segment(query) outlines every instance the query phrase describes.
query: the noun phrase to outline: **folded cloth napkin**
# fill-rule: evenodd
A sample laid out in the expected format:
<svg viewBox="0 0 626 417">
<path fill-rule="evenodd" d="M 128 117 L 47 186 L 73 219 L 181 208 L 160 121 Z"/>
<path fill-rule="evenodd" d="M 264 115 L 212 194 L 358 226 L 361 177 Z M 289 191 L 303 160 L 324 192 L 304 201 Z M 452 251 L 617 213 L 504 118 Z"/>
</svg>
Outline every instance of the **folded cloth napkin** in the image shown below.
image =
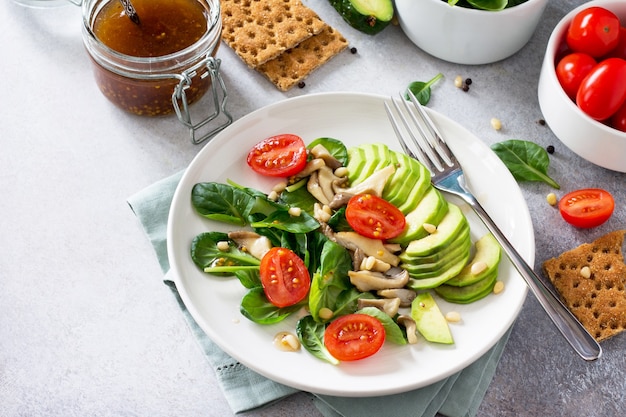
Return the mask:
<svg viewBox="0 0 626 417">
<path fill-rule="evenodd" d="M 144 189 L 129 198 L 128 203 L 136 215 L 155 250 L 160 267 L 165 275 L 164 280 L 178 301 L 182 312 L 208 361 L 213 368 L 224 395 L 234 413 L 239 414 L 269 405 L 298 391 L 270 380 L 242 365 L 218 348 L 197 325 L 180 298 L 169 272 L 166 242 L 167 219 L 174 192 L 182 176 L 179 172 Z M 494 374 L 499 360 L 509 335 L 510 329 L 496 345 L 475 362 L 459 372 L 443 380 L 423 388 L 404 393 L 379 397 L 349 398 L 314 394 L 315 405 L 325 417 L 367 417 L 371 416 L 402 417 L 412 416 L 419 417 L 434 416 L 438 414 L 451 417 L 471 417 L 475 415 Z"/>
</svg>

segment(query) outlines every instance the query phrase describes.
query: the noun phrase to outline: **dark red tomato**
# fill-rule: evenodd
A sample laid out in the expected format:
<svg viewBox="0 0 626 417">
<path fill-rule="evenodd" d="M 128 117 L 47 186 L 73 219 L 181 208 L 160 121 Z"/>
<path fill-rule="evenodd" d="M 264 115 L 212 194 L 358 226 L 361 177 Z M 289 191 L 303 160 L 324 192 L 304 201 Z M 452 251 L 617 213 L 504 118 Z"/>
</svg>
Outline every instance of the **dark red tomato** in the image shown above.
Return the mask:
<svg viewBox="0 0 626 417">
<path fill-rule="evenodd" d="M 597 63 L 595 59 L 589 55 L 581 52 L 577 52 L 564 56 L 559 62 L 556 69 L 557 78 L 567 95 L 574 101 L 576 100 L 576 94 L 581 83 L 585 77 Z"/>
<path fill-rule="evenodd" d="M 614 112 L 609 121 L 609 126 L 613 128 L 621 131 L 626 133 L 626 101 L 615 114 Z"/>
<path fill-rule="evenodd" d="M 620 32 L 619 41 L 616 47 L 610 51 L 607 57 L 615 57 L 619 58 L 626 59 L 626 27 L 620 27 Z"/>
<path fill-rule="evenodd" d="M 584 79 L 581 84 L 577 93 L 576 102 L 580 109 L 595 120 L 605 120 L 612 116 L 619 109 L 626 99 L 626 60 L 618 58 L 609 58 L 602 61 L 595 66 Z"/>
<path fill-rule="evenodd" d="M 361 235 L 369 238 L 385 240 L 395 237 L 402 233 L 406 224 L 406 220 L 402 212 L 392 204 L 381 198 L 371 194 L 360 194 L 351 198 L 347 205 L 345 213 L 346 219 L 352 228 Z"/>
<path fill-rule="evenodd" d="M 305 167 L 307 160 L 307 154 L 306 147 L 302 139 L 296 135 L 288 134 L 282 134 L 265 139 L 254 146 L 250 151 L 247 157 L 247 163 L 256 172 L 263 175 L 277 177 L 286 177 L 297 174 Z"/>
<path fill-rule="evenodd" d="M 583 52 L 597 58 L 605 55 L 618 45 L 619 39 L 620 22 L 618 17 L 613 12 L 601 7 L 590 7 L 581 11 L 575 15 L 571 22 L 567 32 L 566 41 L 569 47 L 575 52 Z"/>
<path fill-rule="evenodd" d="M 384 343 L 385 337 L 385 331 L 383 326 L 379 320 L 369 315 L 356 313 L 342 316 L 330 323 L 325 331 L 324 338 L 324 343 L 327 349 L 332 356 L 341 361 L 352 361 L 362 359 L 370 356 L 377 352 L 381 348 Z"/>
<path fill-rule="evenodd" d="M 571 192 L 562 197 L 559 202 L 559 208 L 561 215 L 565 221 L 576 227 L 583 228 L 589 228 L 599 226 L 609 219 L 613 212 L 614 208 L 614 200 L 611 194 L 605 190 L 589 188 Z"/>
<path fill-rule="evenodd" d="M 280 247 L 274 247 L 267 252 L 262 258 L 260 266 L 260 277 L 264 292 L 269 301 L 274 305 L 278 307 L 285 307 L 293 305 L 301 301 L 307 296 L 311 282 L 309 272 L 301 258 L 289 249 Z"/>
</svg>

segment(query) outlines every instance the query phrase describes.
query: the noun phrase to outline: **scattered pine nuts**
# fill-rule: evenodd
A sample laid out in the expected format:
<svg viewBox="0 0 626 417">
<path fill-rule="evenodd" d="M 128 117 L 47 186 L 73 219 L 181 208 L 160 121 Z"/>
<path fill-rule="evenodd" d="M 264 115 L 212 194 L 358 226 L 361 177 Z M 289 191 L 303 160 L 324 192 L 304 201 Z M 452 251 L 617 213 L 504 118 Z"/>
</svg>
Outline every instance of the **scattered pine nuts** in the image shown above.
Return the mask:
<svg viewBox="0 0 626 417">
<path fill-rule="evenodd" d="M 446 312 L 445 319 L 449 322 L 454 322 L 452 323 L 460 322 L 461 318 L 461 314 L 455 311 L 451 311 L 447 313 Z"/>
<path fill-rule="evenodd" d="M 302 212 L 301 208 L 297 207 L 290 207 L 288 211 L 288 213 L 292 216 L 296 217 L 300 216 Z"/>
<path fill-rule="evenodd" d="M 472 275 L 476 276 L 486 270 L 488 266 L 484 261 L 478 261 L 474 263 L 473 263 L 470 269 Z"/>
<path fill-rule="evenodd" d="M 229 243 L 226 241 L 219 241 L 216 246 L 219 251 L 223 251 L 224 252 L 229 251 Z"/>
<path fill-rule="evenodd" d="M 284 191 L 287 186 L 287 183 L 284 181 L 282 181 L 274 185 L 273 189 L 276 193 L 280 193 Z"/>
<path fill-rule="evenodd" d="M 273 190 L 268 194 L 268 199 L 272 201 L 277 201 L 279 196 L 278 192 L 277 192 Z"/>
<path fill-rule="evenodd" d="M 324 320 L 328 320 L 333 317 L 333 311 L 326 307 L 324 307 L 320 309 L 318 313 L 319 317 Z"/>
<path fill-rule="evenodd" d="M 454 83 L 455 87 L 460 88 L 463 86 L 463 78 L 460 76 L 462 75 L 457 75 L 454 80 Z"/>
<path fill-rule="evenodd" d="M 334 174 L 338 177 L 342 178 L 347 176 L 349 172 L 348 171 L 347 167 L 343 166 L 338 168 L 334 171 Z"/>
<path fill-rule="evenodd" d="M 588 279 L 589 278 L 591 277 L 591 271 L 589 267 L 587 266 L 585 266 L 581 268 L 580 273 L 581 276 Z"/>
<path fill-rule="evenodd" d="M 500 119 L 493 117 L 490 122 L 493 129 L 498 131 L 501 130 L 502 126 Z"/>
<path fill-rule="evenodd" d="M 498 294 L 502 292 L 504 289 L 504 282 L 502 281 L 497 281 L 494 286 L 493 291 L 494 294 Z"/>
<path fill-rule="evenodd" d="M 429 223 L 425 223 L 424 222 L 423 227 L 429 234 L 432 234 L 436 232 L 437 231 L 437 227 Z"/>
<path fill-rule="evenodd" d="M 556 194 L 552 193 L 550 193 L 546 196 L 546 200 L 551 206 L 555 206 L 557 203 L 557 198 Z"/>
<path fill-rule="evenodd" d="M 297 337 L 291 333 L 287 332 L 279 332 L 274 338 L 274 344 L 278 349 L 283 351 L 294 352 L 299 350 L 301 345 Z"/>
</svg>

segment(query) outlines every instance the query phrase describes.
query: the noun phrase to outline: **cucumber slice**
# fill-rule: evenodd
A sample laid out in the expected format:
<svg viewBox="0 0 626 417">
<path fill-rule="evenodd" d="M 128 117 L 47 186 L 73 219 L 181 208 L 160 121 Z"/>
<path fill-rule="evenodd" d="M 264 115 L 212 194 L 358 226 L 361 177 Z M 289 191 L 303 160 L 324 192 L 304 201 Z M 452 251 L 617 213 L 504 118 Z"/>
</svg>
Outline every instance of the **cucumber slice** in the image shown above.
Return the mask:
<svg viewBox="0 0 626 417">
<path fill-rule="evenodd" d="M 394 14 L 394 10 L 392 0 L 329 0 L 331 4 L 347 23 L 354 28 L 367 34 L 374 35 L 383 30 L 390 22 Z"/>
</svg>

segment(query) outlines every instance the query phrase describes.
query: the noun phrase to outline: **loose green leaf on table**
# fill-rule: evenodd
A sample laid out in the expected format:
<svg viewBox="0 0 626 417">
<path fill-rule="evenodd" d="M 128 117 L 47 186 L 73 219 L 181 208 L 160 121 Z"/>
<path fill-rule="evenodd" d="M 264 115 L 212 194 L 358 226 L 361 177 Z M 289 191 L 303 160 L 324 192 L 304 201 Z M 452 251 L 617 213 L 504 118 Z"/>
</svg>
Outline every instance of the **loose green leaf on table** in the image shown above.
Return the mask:
<svg viewBox="0 0 626 417">
<path fill-rule="evenodd" d="M 544 182 L 557 189 L 560 189 L 560 185 L 547 174 L 549 163 L 549 156 L 546 150 L 542 147 L 530 141 L 518 140 L 513 139 L 493 144 L 491 148 L 502 161 L 512 174 L 517 181 L 537 181 Z"/>
<path fill-rule="evenodd" d="M 427 82 L 417 81 L 410 83 L 407 89 L 411 91 L 420 103 L 424 106 L 430 101 L 431 95 L 431 86 L 441 78 L 444 76 L 441 72 Z M 407 91 L 404 96 L 406 100 L 410 99 Z"/>
</svg>

